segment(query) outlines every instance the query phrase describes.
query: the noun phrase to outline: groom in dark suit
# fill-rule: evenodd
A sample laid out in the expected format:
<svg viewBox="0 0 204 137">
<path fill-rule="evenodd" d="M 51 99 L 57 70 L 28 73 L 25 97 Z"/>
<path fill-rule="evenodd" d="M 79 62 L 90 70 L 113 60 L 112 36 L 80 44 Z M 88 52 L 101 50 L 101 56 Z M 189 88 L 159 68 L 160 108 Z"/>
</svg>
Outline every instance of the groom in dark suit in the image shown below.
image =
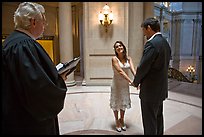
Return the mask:
<svg viewBox="0 0 204 137">
<path fill-rule="evenodd" d="M 143 55 L 137 68 L 136 74 L 133 81 L 132 85 L 138 88 L 140 88 L 140 92 L 139 97 L 141 101 L 141 108 L 143 125 L 144 131 L 144 135 L 163 135 L 164 130 L 163 113 L 163 102 L 168 96 L 168 70 L 171 53 L 170 47 L 167 41 L 160 32 L 160 26 L 159 21 L 154 18 L 147 18 L 141 25 L 143 32 L 145 37 L 146 35 L 147 41 L 144 47 Z"/>
</svg>

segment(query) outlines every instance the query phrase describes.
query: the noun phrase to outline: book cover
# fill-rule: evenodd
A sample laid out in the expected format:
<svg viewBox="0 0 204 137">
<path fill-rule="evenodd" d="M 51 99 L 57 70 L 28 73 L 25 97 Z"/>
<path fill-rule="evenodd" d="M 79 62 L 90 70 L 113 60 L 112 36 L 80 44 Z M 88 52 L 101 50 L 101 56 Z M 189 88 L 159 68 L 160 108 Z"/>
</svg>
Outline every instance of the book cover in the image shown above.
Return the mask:
<svg viewBox="0 0 204 137">
<path fill-rule="evenodd" d="M 65 72 L 69 71 L 67 75 L 68 75 L 74 71 L 75 69 L 76 71 L 76 67 L 80 60 L 80 57 L 77 57 L 67 62 L 63 63 L 59 63 L 56 67 L 57 70 L 59 74 L 65 73 Z"/>
</svg>

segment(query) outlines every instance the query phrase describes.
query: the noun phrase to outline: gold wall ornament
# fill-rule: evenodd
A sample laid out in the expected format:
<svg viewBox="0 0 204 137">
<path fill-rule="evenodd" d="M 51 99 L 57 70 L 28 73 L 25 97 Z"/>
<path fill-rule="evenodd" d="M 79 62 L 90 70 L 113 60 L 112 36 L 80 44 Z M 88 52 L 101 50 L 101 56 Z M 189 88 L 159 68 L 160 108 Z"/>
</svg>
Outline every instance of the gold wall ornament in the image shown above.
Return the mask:
<svg viewBox="0 0 204 137">
<path fill-rule="evenodd" d="M 113 14 L 111 10 L 110 12 L 110 8 L 107 4 L 103 7 L 103 11 L 100 11 L 98 17 L 101 25 L 105 26 L 106 31 L 107 33 L 108 27 L 111 23 L 112 25 L 113 19 Z"/>
<path fill-rule="evenodd" d="M 186 70 L 187 73 L 189 73 L 189 77 L 192 82 L 194 82 L 195 78 L 195 68 L 194 67 L 190 65 Z"/>
</svg>

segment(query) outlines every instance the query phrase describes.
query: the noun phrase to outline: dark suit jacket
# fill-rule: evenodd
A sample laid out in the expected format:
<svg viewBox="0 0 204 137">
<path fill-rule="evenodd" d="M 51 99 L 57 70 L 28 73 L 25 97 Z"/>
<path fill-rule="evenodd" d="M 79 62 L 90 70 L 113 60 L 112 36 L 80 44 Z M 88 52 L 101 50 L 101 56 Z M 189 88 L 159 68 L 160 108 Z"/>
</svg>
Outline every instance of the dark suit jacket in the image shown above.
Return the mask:
<svg viewBox="0 0 204 137">
<path fill-rule="evenodd" d="M 164 99 L 168 97 L 168 70 L 171 53 L 171 50 L 169 45 L 165 38 L 163 38 L 161 34 L 156 34 L 152 40 L 146 42 L 141 60 L 137 68 L 136 74 L 133 82 L 137 87 L 140 83 L 140 92 L 139 96 L 141 100 L 145 101 L 154 102 L 160 102 L 164 100 Z"/>
</svg>

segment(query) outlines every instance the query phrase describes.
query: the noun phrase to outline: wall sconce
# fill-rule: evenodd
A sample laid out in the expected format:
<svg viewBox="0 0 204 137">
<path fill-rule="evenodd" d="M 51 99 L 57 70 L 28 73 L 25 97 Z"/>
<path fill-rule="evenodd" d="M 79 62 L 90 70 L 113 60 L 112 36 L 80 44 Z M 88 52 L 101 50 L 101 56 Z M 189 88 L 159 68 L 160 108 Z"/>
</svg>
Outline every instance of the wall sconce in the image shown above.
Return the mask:
<svg viewBox="0 0 204 137">
<path fill-rule="evenodd" d="M 194 67 L 190 65 L 186 70 L 187 73 L 188 71 L 189 75 L 189 76 L 192 82 L 195 80 L 195 73 L 194 75 L 195 71 L 195 68 Z"/>
<path fill-rule="evenodd" d="M 106 33 L 107 31 L 108 26 L 112 23 L 113 19 L 113 14 L 111 10 L 110 12 L 110 8 L 107 4 L 103 7 L 103 11 L 100 11 L 100 12 L 98 17 L 101 24 L 106 27 Z"/>
</svg>

